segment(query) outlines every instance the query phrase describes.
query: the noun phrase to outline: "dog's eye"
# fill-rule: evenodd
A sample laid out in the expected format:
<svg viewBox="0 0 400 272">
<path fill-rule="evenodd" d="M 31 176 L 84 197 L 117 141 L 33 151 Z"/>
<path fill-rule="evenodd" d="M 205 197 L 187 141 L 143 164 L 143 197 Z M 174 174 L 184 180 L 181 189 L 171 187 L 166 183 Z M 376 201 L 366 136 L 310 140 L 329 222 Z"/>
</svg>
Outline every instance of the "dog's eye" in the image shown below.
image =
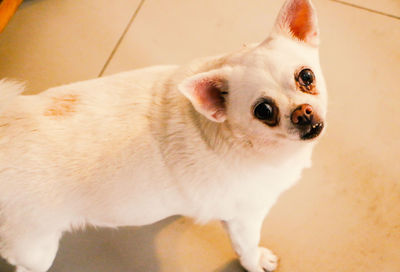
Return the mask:
<svg viewBox="0 0 400 272">
<path fill-rule="evenodd" d="M 306 69 L 301 70 L 298 77 L 298 80 L 301 85 L 306 86 L 306 87 L 311 85 L 314 81 L 314 74 L 310 69 L 306 68 Z"/>
<path fill-rule="evenodd" d="M 276 126 L 278 123 L 278 109 L 275 104 L 271 101 L 268 101 L 265 100 L 258 102 L 254 108 L 254 116 L 265 123 L 270 126 Z"/>
<path fill-rule="evenodd" d="M 272 118 L 273 116 L 273 107 L 265 102 L 258 104 L 255 109 L 255 115 L 258 119 L 263 120 L 267 120 Z"/>
<path fill-rule="evenodd" d="M 295 74 L 295 79 L 297 87 L 301 91 L 309 94 L 316 95 L 318 94 L 318 90 L 317 90 L 315 81 L 315 76 L 312 70 L 308 68 L 303 67 L 298 70 Z"/>
</svg>

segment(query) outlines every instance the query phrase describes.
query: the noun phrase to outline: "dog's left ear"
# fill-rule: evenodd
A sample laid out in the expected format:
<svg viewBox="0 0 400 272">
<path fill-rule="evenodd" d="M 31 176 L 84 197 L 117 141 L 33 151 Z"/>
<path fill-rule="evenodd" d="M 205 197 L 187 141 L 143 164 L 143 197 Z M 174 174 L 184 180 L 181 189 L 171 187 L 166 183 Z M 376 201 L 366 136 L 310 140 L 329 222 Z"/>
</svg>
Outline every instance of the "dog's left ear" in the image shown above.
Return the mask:
<svg viewBox="0 0 400 272">
<path fill-rule="evenodd" d="M 319 33 L 317 17 L 315 9 L 313 5 L 310 0 L 287 0 L 283 6 L 277 18 L 275 23 L 274 32 L 281 34 L 288 35 L 294 39 L 299 40 L 308 44 L 315 47 L 319 46 Z"/>
<path fill-rule="evenodd" d="M 224 122 L 226 119 L 226 103 L 225 98 L 228 93 L 227 73 L 228 69 L 221 68 L 219 69 L 201 73 L 187 78 L 178 86 L 178 89 L 189 99 L 196 110 L 210 120 L 216 122 Z"/>
</svg>

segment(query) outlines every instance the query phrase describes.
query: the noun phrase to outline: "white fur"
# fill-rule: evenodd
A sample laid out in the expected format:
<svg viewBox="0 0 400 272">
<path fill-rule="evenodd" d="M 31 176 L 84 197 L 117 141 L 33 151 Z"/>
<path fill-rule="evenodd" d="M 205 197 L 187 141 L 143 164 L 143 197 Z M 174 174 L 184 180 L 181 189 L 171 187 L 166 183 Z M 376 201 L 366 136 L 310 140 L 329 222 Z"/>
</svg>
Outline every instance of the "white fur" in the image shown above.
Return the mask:
<svg viewBox="0 0 400 272">
<path fill-rule="evenodd" d="M 7 80 L 2 79 L 1 81 L 0 79 L 0 113 L 2 112 L 7 105 L 11 104 L 11 103 L 14 99 L 15 98 L 23 92 L 24 86 L 24 85 L 18 82 Z"/>
<path fill-rule="evenodd" d="M 224 221 L 242 265 L 251 272 L 275 269 L 277 258 L 268 250 L 258 246 L 261 226 L 264 217 L 281 193 L 299 179 L 302 169 L 309 166 L 314 141 L 302 141 L 290 128 L 290 114 L 296 105 L 310 103 L 323 118 L 326 112 L 326 91 L 319 63 L 317 49 L 283 35 L 274 35 L 265 42 L 224 56 L 195 61 L 186 66 L 158 66 L 53 88 L 34 96 L 16 96 L 19 92 L 15 84 L 0 81 L 0 109 L 4 109 L 0 116 L 0 254 L 23 271 L 44 272 L 51 266 L 62 232 L 88 224 L 111 227 L 148 224 L 172 215 L 179 214 L 195 217 L 200 223 L 215 219 Z M 226 100 L 226 121 L 218 123 L 205 118 L 178 89 L 187 78 L 222 68 L 229 86 L 229 93 Z M 282 124 L 272 129 L 255 119 L 251 113 L 252 104 L 260 96 L 272 96 L 280 107 Z M 316 75 L 320 95 L 314 96 L 296 90 L 292 73 L 300 65 L 311 67 Z"/>
</svg>

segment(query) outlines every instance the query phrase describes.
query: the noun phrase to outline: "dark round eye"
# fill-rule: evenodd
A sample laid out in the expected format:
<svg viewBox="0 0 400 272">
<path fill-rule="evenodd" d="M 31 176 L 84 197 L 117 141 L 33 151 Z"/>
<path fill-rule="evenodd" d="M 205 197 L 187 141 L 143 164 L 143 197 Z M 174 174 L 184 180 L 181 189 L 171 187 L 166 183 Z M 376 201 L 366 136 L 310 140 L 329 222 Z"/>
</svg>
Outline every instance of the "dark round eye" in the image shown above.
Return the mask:
<svg viewBox="0 0 400 272">
<path fill-rule="evenodd" d="M 298 76 L 298 79 L 299 83 L 303 85 L 303 86 L 307 86 L 311 85 L 314 81 L 314 74 L 311 69 L 306 68 L 306 69 L 301 70 Z"/>
<path fill-rule="evenodd" d="M 268 120 L 272 118 L 273 118 L 274 114 L 273 113 L 273 107 L 269 104 L 266 102 L 262 102 L 255 107 L 254 112 L 255 117 L 261 120 Z"/>
<path fill-rule="evenodd" d="M 275 105 L 274 102 L 266 100 L 261 100 L 263 101 L 258 102 L 254 108 L 254 116 L 265 123 L 270 126 L 276 126 L 278 123 L 278 109 Z"/>
</svg>

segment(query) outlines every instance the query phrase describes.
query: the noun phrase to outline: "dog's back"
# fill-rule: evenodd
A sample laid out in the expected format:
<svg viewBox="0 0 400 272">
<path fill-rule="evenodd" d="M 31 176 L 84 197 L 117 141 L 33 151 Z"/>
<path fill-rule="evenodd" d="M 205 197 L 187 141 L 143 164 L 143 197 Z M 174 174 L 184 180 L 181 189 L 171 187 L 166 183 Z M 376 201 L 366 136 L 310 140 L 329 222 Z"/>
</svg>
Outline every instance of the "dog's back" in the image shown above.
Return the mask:
<svg viewBox="0 0 400 272">
<path fill-rule="evenodd" d="M 56 192 L 58 184 L 71 187 L 62 189 L 64 195 L 67 190 L 73 192 L 77 181 L 81 186 L 104 175 L 110 167 L 119 167 L 118 152 L 125 150 L 124 144 L 138 141 L 137 146 L 147 147 L 145 143 L 149 140 L 148 123 L 149 106 L 153 101 L 152 85 L 156 78 L 160 79 L 169 74 L 172 67 L 158 67 L 149 69 L 144 69 L 95 80 L 85 81 L 50 89 L 37 95 L 27 96 L 18 96 L 22 90 L 20 85 L 6 81 L 0 82 L 0 106 L 3 110 L 0 114 L 0 201 L 6 198 L 23 198 L 32 199 L 33 195 L 39 195 L 42 189 L 47 188 L 43 193 L 48 202 L 56 204 L 64 197 Z M 47 185 L 43 183 L 50 183 L 54 196 L 49 195 Z M 27 198 L 28 192 L 36 192 Z"/>
<path fill-rule="evenodd" d="M 145 193 L 144 188 L 138 188 L 146 182 L 136 182 L 137 188 L 130 184 L 129 193 L 124 196 L 123 191 L 129 192 L 126 187 L 120 186 L 117 193 L 112 182 L 113 179 L 125 180 L 122 176 L 129 175 L 129 171 L 141 172 L 144 180 L 148 173 L 158 174 L 150 168 L 161 169 L 157 159 L 157 149 L 148 133 L 150 105 L 153 101 L 154 97 L 152 84 L 170 74 L 174 67 L 156 67 L 121 74 L 105 78 L 66 85 L 48 90 L 37 95 L 27 96 L 19 95 L 23 90 L 22 85 L 6 81 L 0 81 L 0 249 L 0 254 L 8 259 L 11 263 L 19 262 L 13 258 L 31 260 L 26 256 L 18 256 L 26 249 L 20 249 L 16 244 L 26 247 L 35 246 L 55 247 L 59 237 L 46 237 L 47 229 L 58 230 L 58 236 L 67 226 L 80 224 L 91 220 L 83 216 L 95 218 L 93 223 L 101 225 L 113 225 L 112 219 L 101 215 L 124 213 L 127 201 L 137 200 Z M 49 264 L 45 261 L 53 256 L 45 256 L 38 264 L 27 263 L 26 266 L 37 267 L 40 272 Z M 129 160 L 139 160 L 143 162 L 135 169 L 125 169 Z M 38 242 L 36 237 L 40 237 L 44 242 Z M 26 251 L 34 252 L 36 248 L 31 248 Z M 114 206 L 108 205 L 112 199 Z M 150 156 L 152 160 L 145 160 Z"/>
</svg>

